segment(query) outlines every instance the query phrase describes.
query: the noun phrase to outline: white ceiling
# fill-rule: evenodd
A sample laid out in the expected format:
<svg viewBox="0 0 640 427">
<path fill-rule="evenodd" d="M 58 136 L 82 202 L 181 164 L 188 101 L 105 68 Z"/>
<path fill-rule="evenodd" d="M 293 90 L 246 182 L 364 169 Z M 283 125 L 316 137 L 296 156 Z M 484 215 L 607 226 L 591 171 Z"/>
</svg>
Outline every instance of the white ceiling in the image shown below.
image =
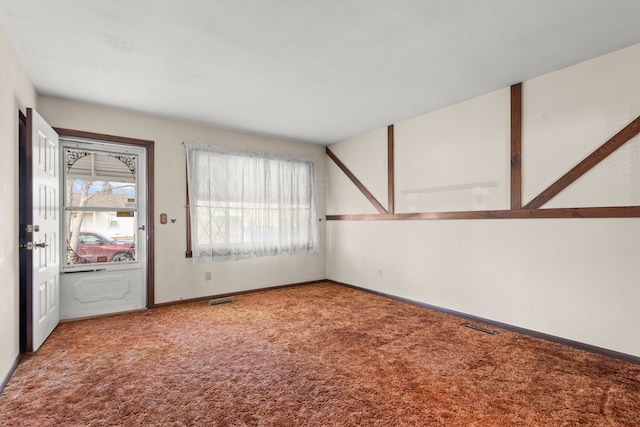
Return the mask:
<svg viewBox="0 0 640 427">
<path fill-rule="evenodd" d="M 538 76 L 640 42 L 640 0 L 161 0 L 0 0 L 0 24 L 4 27 L 40 94 L 96 103 L 229 128 L 323 144 L 336 142 Z"/>
</svg>

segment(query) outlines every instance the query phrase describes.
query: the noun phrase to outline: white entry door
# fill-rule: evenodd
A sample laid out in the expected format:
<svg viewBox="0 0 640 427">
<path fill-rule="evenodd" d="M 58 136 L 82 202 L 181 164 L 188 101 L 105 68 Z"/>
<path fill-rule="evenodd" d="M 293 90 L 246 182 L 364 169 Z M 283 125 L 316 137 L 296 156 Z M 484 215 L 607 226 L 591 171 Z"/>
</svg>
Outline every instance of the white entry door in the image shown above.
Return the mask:
<svg viewBox="0 0 640 427">
<path fill-rule="evenodd" d="M 62 200 L 62 240 L 61 245 L 64 255 L 61 261 L 60 291 L 61 319 L 71 319 L 146 308 L 147 240 L 148 236 L 145 222 L 147 205 L 146 157 L 144 148 L 62 135 L 60 141 L 63 162 L 61 170 L 64 189 Z"/>
<path fill-rule="evenodd" d="M 32 305 L 31 309 L 32 339 L 32 351 L 36 351 L 42 344 L 59 322 L 60 309 L 59 300 L 59 269 L 60 265 L 59 224 L 59 146 L 58 135 L 34 109 L 27 109 L 27 136 L 31 134 L 31 140 L 32 160 L 33 221 L 32 230 L 33 241 L 32 272 Z"/>
</svg>

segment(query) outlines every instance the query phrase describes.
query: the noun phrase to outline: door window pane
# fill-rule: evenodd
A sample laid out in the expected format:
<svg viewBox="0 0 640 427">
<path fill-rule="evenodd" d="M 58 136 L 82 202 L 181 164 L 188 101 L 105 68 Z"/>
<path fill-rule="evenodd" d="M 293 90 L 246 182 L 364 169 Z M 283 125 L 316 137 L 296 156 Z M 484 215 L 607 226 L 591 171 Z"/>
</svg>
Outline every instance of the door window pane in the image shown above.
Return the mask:
<svg viewBox="0 0 640 427">
<path fill-rule="evenodd" d="M 66 221 L 68 225 L 67 240 L 67 250 L 66 265 L 114 262 L 129 262 L 136 261 L 136 249 L 135 240 L 137 225 L 137 218 L 133 216 L 122 217 L 123 212 L 85 211 L 66 211 Z M 122 215 L 118 218 L 119 227 L 115 228 L 110 226 L 110 217 L 118 216 L 118 214 Z M 129 211 L 123 213 L 130 215 Z"/>
<path fill-rule="evenodd" d="M 97 263 L 119 263 L 136 261 L 135 240 L 137 233 L 136 167 L 138 156 L 124 155 L 106 152 L 79 150 L 67 147 L 65 151 L 66 168 L 65 173 L 66 186 L 65 190 L 65 211 L 66 265 Z"/>
</svg>

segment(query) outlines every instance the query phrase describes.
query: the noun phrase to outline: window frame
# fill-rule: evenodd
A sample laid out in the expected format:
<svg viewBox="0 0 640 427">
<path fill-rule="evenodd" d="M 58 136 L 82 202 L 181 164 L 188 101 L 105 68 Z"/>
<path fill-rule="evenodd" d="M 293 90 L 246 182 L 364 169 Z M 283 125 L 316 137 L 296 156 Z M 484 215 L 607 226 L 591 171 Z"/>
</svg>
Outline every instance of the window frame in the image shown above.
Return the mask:
<svg viewBox="0 0 640 427">
<path fill-rule="evenodd" d="M 192 215 L 191 206 L 191 202 L 189 194 L 189 184 L 188 159 L 185 157 L 185 188 L 186 202 L 185 206 L 186 222 L 186 243 L 185 258 L 189 258 L 193 259 L 194 243 L 192 237 L 192 231 L 193 225 L 191 219 Z M 245 155 L 256 156 L 262 158 L 268 158 L 286 161 L 287 158 L 298 160 L 309 161 L 315 164 L 316 159 L 308 157 L 286 155 L 248 150 L 239 150 L 218 146 L 208 146 L 218 148 L 223 152 L 226 152 L 231 155 Z M 315 188 L 316 174 L 316 168 L 312 166 L 310 178 L 313 189 L 311 196 L 313 199 L 311 203 L 313 204 L 312 212 L 317 218 L 317 193 Z M 317 237 L 318 246 L 320 242 L 319 234 Z M 190 143 L 183 142 L 186 148 Z M 226 210 L 225 215 L 229 216 L 228 210 Z M 229 221 L 226 221 L 228 229 Z M 307 253 L 312 253 L 312 250 Z"/>
</svg>

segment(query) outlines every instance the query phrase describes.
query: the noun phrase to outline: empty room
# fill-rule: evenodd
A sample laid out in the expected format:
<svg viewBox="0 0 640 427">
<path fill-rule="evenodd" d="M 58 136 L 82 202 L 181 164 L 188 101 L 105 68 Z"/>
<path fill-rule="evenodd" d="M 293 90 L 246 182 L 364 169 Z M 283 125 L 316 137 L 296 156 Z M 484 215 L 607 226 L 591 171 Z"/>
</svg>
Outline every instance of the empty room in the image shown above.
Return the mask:
<svg viewBox="0 0 640 427">
<path fill-rule="evenodd" d="M 636 0 L 420 0 L 380 1 L 208 0 L 162 1 L 0 0 L 0 242 L 0 426 L 162 425 L 195 426 L 640 426 L 640 81 L 640 3 Z"/>
</svg>

